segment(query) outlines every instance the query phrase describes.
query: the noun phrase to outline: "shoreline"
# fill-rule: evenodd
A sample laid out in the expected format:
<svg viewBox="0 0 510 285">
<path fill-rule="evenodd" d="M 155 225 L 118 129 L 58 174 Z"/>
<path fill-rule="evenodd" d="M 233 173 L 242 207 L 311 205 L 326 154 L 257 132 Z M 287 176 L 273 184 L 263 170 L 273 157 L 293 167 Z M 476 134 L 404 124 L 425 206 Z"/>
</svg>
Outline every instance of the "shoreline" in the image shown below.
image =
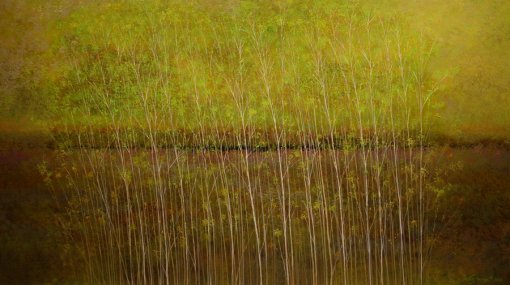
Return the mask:
<svg viewBox="0 0 510 285">
<path fill-rule="evenodd" d="M 216 141 L 209 138 L 200 142 L 199 134 L 190 132 L 182 136 L 166 134 L 161 134 L 156 147 L 160 149 L 176 149 L 184 151 L 234 151 L 247 150 L 255 152 L 262 152 L 275 151 L 279 149 L 292 150 L 324 150 L 328 149 L 343 150 L 352 150 L 361 149 L 362 145 L 358 137 L 334 136 L 332 144 L 329 135 L 308 137 L 305 143 L 301 140 L 296 139 L 298 135 L 293 135 L 285 142 L 278 143 L 271 139 L 261 139 L 258 135 L 251 138 L 251 143 L 247 144 L 235 142 L 241 137 L 231 134 L 227 136 L 215 136 L 222 139 Z M 53 133 L 42 131 L 21 131 L 10 132 L 0 131 L 0 150 L 19 149 L 46 149 L 50 150 L 69 149 L 152 149 L 149 141 L 145 139 L 138 139 L 130 140 L 128 144 L 116 145 L 111 137 L 113 133 L 101 134 L 92 138 L 97 141 L 95 144 L 85 143 L 80 144 L 78 138 L 81 134 L 74 132 L 64 133 L 66 132 Z M 428 134 L 424 141 L 423 148 L 441 147 L 462 148 L 489 147 L 510 150 L 510 138 L 500 137 L 481 136 L 477 138 L 457 138 L 436 134 Z M 366 149 L 375 149 L 385 147 L 394 147 L 392 140 L 385 141 L 380 138 L 378 141 L 367 139 L 365 145 Z M 411 145 L 407 143 L 407 136 L 401 136 L 397 141 L 396 146 L 400 148 L 419 147 L 417 142 Z M 264 138 L 269 138 L 270 134 L 266 133 Z"/>
</svg>

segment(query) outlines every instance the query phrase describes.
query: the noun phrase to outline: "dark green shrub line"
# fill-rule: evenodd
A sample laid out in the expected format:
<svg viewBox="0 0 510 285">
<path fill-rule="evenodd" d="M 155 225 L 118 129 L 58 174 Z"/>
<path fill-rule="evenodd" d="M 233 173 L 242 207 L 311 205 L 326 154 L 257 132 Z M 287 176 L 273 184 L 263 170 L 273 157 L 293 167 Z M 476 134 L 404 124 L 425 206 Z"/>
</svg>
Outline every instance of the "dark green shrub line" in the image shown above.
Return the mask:
<svg viewBox="0 0 510 285">
<path fill-rule="evenodd" d="M 157 144 L 157 148 L 164 149 L 176 148 L 182 150 L 207 150 L 212 151 L 221 150 L 225 151 L 230 150 L 273 151 L 279 147 L 283 149 L 333 149 L 340 150 L 361 149 L 360 139 L 354 136 L 345 137 L 342 133 L 334 136 L 332 145 L 330 135 L 310 136 L 303 142 L 297 135 L 286 135 L 286 142 L 277 145 L 272 137 L 272 132 L 266 132 L 263 136 L 261 131 L 255 131 L 256 135 L 251 138 L 250 144 L 246 145 L 237 143 L 235 132 L 227 132 L 219 139 L 213 136 L 207 139 L 205 144 L 196 138 L 196 134 L 190 132 L 185 135 L 181 132 L 162 132 L 157 135 L 160 139 Z M 114 141 L 114 131 L 105 129 L 102 133 L 95 131 L 94 144 L 90 141 L 79 143 L 78 137 L 83 137 L 86 132 L 53 130 L 52 132 L 26 132 L 22 133 L 0 132 L 0 149 L 15 149 L 19 148 L 26 149 L 58 149 L 63 147 L 69 149 L 87 148 L 92 149 L 111 149 L 116 147 Z M 470 137 L 465 139 L 437 134 L 430 133 L 424 138 L 423 147 L 448 146 L 455 148 L 470 148 L 478 146 L 491 147 L 506 149 L 510 149 L 510 140 L 503 138 L 483 137 L 477 138 Z M 386 147 L 394 144 L 398 147 L 417 147 L 416 142 L 410 142 L 406 134 L 400 134 L 396 142 L 389 139 L 385 140 L 365 138 L 365 147 L 370 148 Z M 144 137 L 143 130 L 131 131 L 138 134 L 132 137 L 130 147 L 134 149 L 147 149 L 151 148 L 150 142 Z M 410 138 L 418 138 L 418 132 L 411 132 Z"/>
</svg>

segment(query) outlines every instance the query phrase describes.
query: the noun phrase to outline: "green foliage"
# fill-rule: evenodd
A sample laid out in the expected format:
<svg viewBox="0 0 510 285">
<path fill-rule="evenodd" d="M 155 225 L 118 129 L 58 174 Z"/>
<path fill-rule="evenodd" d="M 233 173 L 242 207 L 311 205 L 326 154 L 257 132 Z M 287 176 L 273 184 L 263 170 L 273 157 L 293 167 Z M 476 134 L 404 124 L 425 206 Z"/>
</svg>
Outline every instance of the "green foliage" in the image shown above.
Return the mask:
<svg viewBox="0 0 510 285">
<path fill-rule="evenodd" d="M 417 127 L 418 95 L 430 85 L 422 65 L 429 48 L 423 38 L 408 33 L 404 20 L 396 15 L 381 16 L 356 4 L 348 2 L 325 1 L 310 3 L 295 3 L 285 2 L 273 4 L 255 2 L 227 5 L 203 3 L 144 1 L 106 2 L 86 5 L 57 22 L 60 41 L 56 48 L 67 73 L 58 80 L 66 83 L 60 90 L 59 109 L 64 110 L 73 124 L 103 123 L 146 128 L 197 131 L 204 127 L 238 130 L 244 126 L 271 130 L 275 121 L 278 127 L 295 132 L 299 126 L 309 127 L 315 126 L 325 131 L 332 128 L 356 129 L 367 128 L 374 124 L 389 126 L 388 111 L 395 112 L 397 129 Z"/>
<path fill-rule="evenodd" d="M 0 116 L 4 122 L 21 117 L 48 125 L 93 123 L 101 126 L 122 123 L 128 126 L 145 127 L 147 108 L 159 114 L 160 122 L 152 121 L 161 129 L 182 129 L 192 132 L 204 127 L 238 130 L 244 125 L 270 131 L 275 115 L 278 126 L 295 133 L 297 129 L 316 126 L 323 131 L 358 128 L 355 118 L 360 109 L 364 127 L 371 121 L 372 105 L 377 109 L 377 123 L 383 126 L 390 124 L 383 116 L 390 110 L 400 111 L 395 121 L 397 129 L 417 127 L 406 118 L 418 121 L 416 96 L 423 96 L 433 112 L 425 112 L 426 127 L 439 136 L 447 136 L 455 140 L 501 138 L 508 136 L 508 68 L 508 5 L 500 1 L 477 3 L 469 1 L 344 1 L 244 1 L 237 3 L 203 1 L 82 1 L 80 5 L 64 0 L 40 1 L 7 1 L 0 3 L 0 60 L 3 65 L 0 74 Z M 348 98 L 355 86 L 359 92 L 360 103 Z"/>
</svg>

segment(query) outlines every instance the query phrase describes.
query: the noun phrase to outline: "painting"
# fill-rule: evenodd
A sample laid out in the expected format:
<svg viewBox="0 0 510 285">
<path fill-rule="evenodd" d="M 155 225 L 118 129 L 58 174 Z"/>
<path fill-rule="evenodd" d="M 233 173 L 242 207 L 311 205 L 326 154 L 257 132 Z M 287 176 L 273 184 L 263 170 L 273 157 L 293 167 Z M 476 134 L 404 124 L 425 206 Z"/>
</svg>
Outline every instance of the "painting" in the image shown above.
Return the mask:
<svg viewBox="0 0 510 285">
<path fill-rule="evenodd" d="M 293 0 L 1 0 L 0 13 L 0 284 L 334 284 L 351 285 L 436 284 L 441 285 L 510 284 L 510 1 Z"/>
</svg>

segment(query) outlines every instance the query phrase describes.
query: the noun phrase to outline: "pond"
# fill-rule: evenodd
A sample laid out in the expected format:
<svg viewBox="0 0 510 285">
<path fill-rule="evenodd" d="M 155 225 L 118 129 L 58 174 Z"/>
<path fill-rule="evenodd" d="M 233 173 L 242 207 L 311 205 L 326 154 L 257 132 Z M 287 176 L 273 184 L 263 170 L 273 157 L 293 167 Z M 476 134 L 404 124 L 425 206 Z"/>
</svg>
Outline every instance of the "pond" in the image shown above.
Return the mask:
<svg viewBox="0 0 510 285">
<path fill-rule="evenodd" d="M 510 279 L 510 151 L 498 147 L 481 146 L 466 148 L 435 147 L 423 149 L 321 150 L 289 150 L 254 152 L 246 150 L 228 151 L 182 151 L 175 149 L 131 150 L 91 150 L 57 151 L 39 149 L 2 151 L 0 158 L 1 223 L 0 280 L 1 284 L 81 283 L 136 284 L 140 283 L 201 284 L 261 283 L 266 284 L 421 284 L 506 284 Z"/>
</svg>

